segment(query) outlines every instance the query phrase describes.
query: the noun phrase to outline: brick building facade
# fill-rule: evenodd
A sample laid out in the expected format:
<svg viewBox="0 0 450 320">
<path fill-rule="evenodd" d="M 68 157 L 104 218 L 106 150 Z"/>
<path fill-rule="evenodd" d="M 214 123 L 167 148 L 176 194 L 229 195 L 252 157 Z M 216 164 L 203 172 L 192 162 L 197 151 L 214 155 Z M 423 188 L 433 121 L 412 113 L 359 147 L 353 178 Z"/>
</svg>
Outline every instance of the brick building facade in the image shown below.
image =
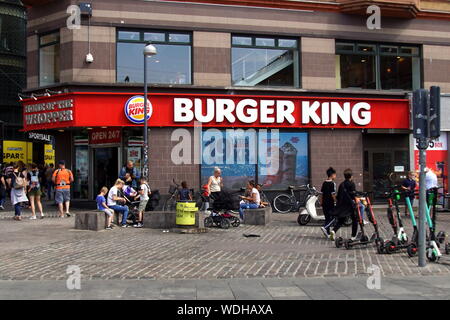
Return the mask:
<svg viewBox="0 0 450 320">
<path fill-rule="evenodd" d="M 77 1 L 29 1 L 28 13 L 27 80 L 28 93 L 43 94 L 47 88 L 56 97 L 58 92 L 142 93 L 142 82 L 133 78 L 140 76 L 139 65 L 131 62 L 134 56 L 130 53 L 137 36 L 142 41 L 156 33 L 168 35 L 160 47 L 164 51 L 170 44 L 171 38 L 187 33 L 191 39 L 183 45 L 191 47 L 184 66 L 188 71 L 184 74 L 176 74 L 171 81 L 152 82 L 150 93 L 175 94 L 273 96 L 295 96 L 308 97 L 395 100 L 407 99 L 412 89 L 440 85 L 443 93 L 450 93 L 450 6 L 444 1 L 348 1 L 276 1 L 252 0 L 242 4 L 238 1 L 148 1 L 130 0 L 114 1 L 98 0 L 92 1 L 92 17 L 81 16 L 81 29 L 68 29 L 67 7 Z M 373 190 L 377 180 L 383 180 L 398 166 L 406 171 L 413 167 L 414 157 L 409 128 L 319 128 L 292 127 L 289 132 L 306 132 L 308 136 L 308 168 L 307 181 L 319 186 L 327 168 L 332 165 L 340 172 L 348 167 L 352 167 L 359 188 Z M 201 165 L 171 166 L 171 126 L 163 128 L 153 126 L 150 131 L 150 169 L 152 186 L 165 193 L 172 178 L 186 181 L 196 189 L 202 184 Z M 43 36 L 56 32 L 59 55 L 51 70 L 52 76 L 57 72 L 57 79 L 48 84 L 42 74 L 42 64 L 46 61 L 41 54 L 48 45 L 42 42 Z M 266 56 L 273 51 L 268 44 L 273 40 L 277 47 L 294 40 L 296 45 L 254 72 L 251 76 L 245 77 L 245 68 L 258 63 L 256 50 L 264 48 Z M 51 130 L 59 141 L 73 141 L 83 135 L 87 137 L 91 128 L 87 126 L 71 128 L 62 126 Z M 366 26 L 367 15 L 363 9 L 372 4 L 381 6 L 381 30 L 369 30 Z M 77 152 L 73 149 L 57 148 L 56 158 L 66 158 L 74 168 Z M 91 146 L 87 146 L 89 159 L 89 176 L 87 182 L 91 189 L 95 187 L 91 182 L 95 165 Z M 122 138 L 119 153 L 118 166 L 126 160 L 127 140 Z M 140 135 L 137 126 L 130 133 L 124 125 L 123 136 L 134 137 Z M 86 63 L 85 57 L 88 52 L 94 56 L 93 63 Z M 282 68 L 283 61 L 291 64 L 278 72 L 269 69 Z M 347 56 L 345 49 L 352 45 L 354 52 Z M 381 145 L 372 144 L 374 137 L 380 137 Z M 164 65 L 169 75 L 172 71 L 169 63 Z M 378 167 L 383 167 L 384 172 L 373 172 Z M 121 50 L 129 50 L 130 54 L 124 56 Z M 364 67 L 366 62 L 373 63 L 372 67 Z M 393 56 L 400 61 L 392 63 Z M 163 64 L 166 56 L 160 56 Z M 364 55 L 373 50 L 373 55 Z M 408 67 L 401 64 L 404 59 Z"/>
</svg>

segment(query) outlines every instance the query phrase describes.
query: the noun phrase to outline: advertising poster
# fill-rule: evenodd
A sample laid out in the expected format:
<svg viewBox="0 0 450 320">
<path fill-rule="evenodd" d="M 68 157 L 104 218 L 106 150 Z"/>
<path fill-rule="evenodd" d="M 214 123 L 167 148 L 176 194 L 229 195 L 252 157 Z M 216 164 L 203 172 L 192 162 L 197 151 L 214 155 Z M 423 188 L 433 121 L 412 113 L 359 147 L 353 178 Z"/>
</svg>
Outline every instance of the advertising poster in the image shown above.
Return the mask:
<svg viewBox="0 0 450 320">
<path fill-rule="evenodd" d="M 447 170 L 448 164 L 448 147 L 447 134 L 443 133 L 438 139 L 431 142 L 427 151 L 427 156 L 426 163 L 427 167 L 433 170 L 438 176 L 440 185 L 442 185 L 442 178 L 448 179 L 448 174 Z M 419 151 L 415 144 L 414 156 L 415 154 L 415 167 L 416 171 L 419 171 Z M 445 192 L 448 192 L 447 182 L 446 181 Z"/>
<path fill-rule="evenodd" d="M 44 161 L 46 165 L 55 164 L 55 151 L 52 144 L 45 144 L 44 147 Z"/>
<path fill-rule="evenodd" d="M 134 163 L 135 169 L 136 167 L 139 172 L 141 171 L 141 147 L 128 147 L 127 152 L 127 160 L 129 161 L 133 161 Z"/>
<path fill-rule="evenodd" d="M 296 186 L 303 185 L 308 183 L 309 168 L 308 153 L 308 134 L 295 132 L 281 132 L 278 137 L 270 137 L 267 143 L 260 143 L 261 146 L 265 144 L 268 148 L 267 153 L 272 162 L 278 160 L 278 164 L 273 164 L 260 158 L 259 172 L 258 181 L 266 186 L 266 188 L 279 189 L 283 189 L 290 185 Z M 278 159 L 274 159 L 273 155 L 276 154 L 274 147 L 279 148 L 277 156 Z"/>
<path fill-rule="evenodd" d="M 23 141 L 3 141 L 3 162 L 9 163 L 10 162 L 14 162 L 21 161 L 25 163 L 31 163 L 33 154 L 32 143 Z"/>
</svg>

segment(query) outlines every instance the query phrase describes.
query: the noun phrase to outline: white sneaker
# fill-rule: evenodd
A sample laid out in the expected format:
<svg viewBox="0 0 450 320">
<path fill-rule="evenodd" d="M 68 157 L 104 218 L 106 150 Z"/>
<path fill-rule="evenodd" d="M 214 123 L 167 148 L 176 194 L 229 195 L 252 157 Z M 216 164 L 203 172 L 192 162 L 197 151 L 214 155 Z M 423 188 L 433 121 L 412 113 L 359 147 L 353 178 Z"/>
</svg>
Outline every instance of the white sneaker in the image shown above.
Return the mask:
<svg viewBox="0 0 450 320">
<path fill-rule="evenodd" d="M 32 216 L 28 219 L 32 220 L 36 220 L 37 219 L 35 215 L 33 216 Z"/>
<path fill-rule="evenodd" d="M 363 220 L 363 224 L 366 225 L 370 223 L 366 220 Z"/>
<path fill-rule="evenodd" d="M 356 241 L 357 239 L 357 237 L 351 237 L 351 241 Z"/>
</svg>

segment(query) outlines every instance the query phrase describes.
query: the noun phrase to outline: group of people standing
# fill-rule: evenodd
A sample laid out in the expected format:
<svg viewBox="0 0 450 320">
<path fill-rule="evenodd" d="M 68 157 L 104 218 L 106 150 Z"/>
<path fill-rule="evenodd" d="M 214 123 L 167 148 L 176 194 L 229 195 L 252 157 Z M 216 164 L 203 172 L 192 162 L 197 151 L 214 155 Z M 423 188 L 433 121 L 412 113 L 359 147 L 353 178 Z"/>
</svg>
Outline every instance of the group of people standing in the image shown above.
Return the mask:
<svg viewBox="0 0 450 320">
<path fill-rule="evenodd" d="M 325 236 L 334 242 L 336 233 L 344 224 L 346 220 L 350 217 L 352 222 L 352 230 L 351 239 L 356 240 L 358 229 L 358 220 L 355 214 L 356 206 L 355 198 L 357 193 L 355 184 L 353 180 L 353 173 L 351 169 L 347 169 L 343 171 L 344 180 L 337 189 L 335 181 L 337 176 L 336 170 L 331 167 L 326 171 L 327 179 L 322 183 L 321 194 L 322 192 L 321 202 L 325 219 L 324 225 L 321 229 Z M 415 193 L 418 185 L 416 172 L 410 171 L 407 178 L 403 180 L 401 187 L 405 191 L 405 196 L 409 198 L 412 206 L 415 198 Z M 426 178 L 425 182 L 427 191 L 438 188 L 438 181 L 437 176 L 431 169 L 426 168 Z M 358 210 L 364 218 L 365 206 L 361 201 L 359 204 Z M 408 214 L 407 210 L 404 214 Z"/>
<path fill-rule="evenodd" d="M 63 160 L 59 162 L 59 168 L 55 170 L 54 165 L 43 166 L 39 166 L 33 163 L 27 166 L 21 161 L 5 165 L 0 174 L 0 210 L 5 210 L 4 205 L 8 195 L 15 212 L 14 220 L 18 221 L 22 221 L 22 211 L 23 207 L 28 207 L 31 211 L 31 220 L 37 220 L 36 210 L 38 211 L 42 220 L 45 216 L 43 210 L 41 198 L 47 196 L 49 200 L 54 199 L 58 206 L 59 217 L 70 216 L 69 208 L 70 206 L 70 185 L 74 180 L 72 172 L 65 168 L 65 163 Z"/>
</svg>

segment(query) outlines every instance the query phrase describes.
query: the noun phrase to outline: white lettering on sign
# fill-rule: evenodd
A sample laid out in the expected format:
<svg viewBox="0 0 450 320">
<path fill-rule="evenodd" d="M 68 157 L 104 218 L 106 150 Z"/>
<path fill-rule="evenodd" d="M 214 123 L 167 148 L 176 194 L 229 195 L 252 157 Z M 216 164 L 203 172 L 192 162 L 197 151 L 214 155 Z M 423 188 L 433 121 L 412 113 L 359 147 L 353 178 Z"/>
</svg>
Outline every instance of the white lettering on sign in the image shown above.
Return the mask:
<svg viewBox="0 0 450 320">
<path fill-rule="evenodd" d="M 65 100 L 48 102 L 30 105 L 25 106 L 25 108 L 24 112 L 27 113 L 31 113 L 47 111 L 52 111 L 58 109 L 66 109 L 73 108 L 73 99 L 69 99 Z"/>
<path fill-rule="evenodd" d="M 352 109 L 349 102 L 340 103 L 338 102 L 327 102 L 321 103 L 317 101 L 312 102 L 308 101 L 302 101 L 302 124 L 306 125 L 312 123 L 319 125 L 329 125 L 327 124 L 335 125 L 341 122 L 346 125 L 350 125 L 352 121 L 356 124 L 363 126 L 368 125 L 371 121 L 371 108 L 370 104 L 364 102 L 356 103 Z M 320 108 L 320 116 L 317 114 Z"/>
<path fill-rule="evenodd" d="M 45 124 L 63 122 L 73 121 L 73 99 L 68 99 L 66 100 L 55 101 L 28 105 L 24 106 L 25 121 L 25 125 L 30 125 Z"/>
<path fill-rule="evenodd" d="M 206 114 L 204 114 L 202 99 L 195 99 L 194 103 L 190 98 L 174 98 L 174 122 L 187 122 L 196 121 L 203 123 L 214 121 L 220 124 L 226 120 L 229 123 L 235 123 L 237 122 L 249 124 L 257 122 L 259 120 L 263 123 L 276 123 L 280 124 L 287 123 L 292 124 L 296 121 L 293 114 L 295 110 L 295 106 L 293 102 L 288 100 L 262 100 L 258 101 L 254 99 L 243 99 L 236 104 L 232 99 L 207 99 L 206 104 Z"/>
</svg>

